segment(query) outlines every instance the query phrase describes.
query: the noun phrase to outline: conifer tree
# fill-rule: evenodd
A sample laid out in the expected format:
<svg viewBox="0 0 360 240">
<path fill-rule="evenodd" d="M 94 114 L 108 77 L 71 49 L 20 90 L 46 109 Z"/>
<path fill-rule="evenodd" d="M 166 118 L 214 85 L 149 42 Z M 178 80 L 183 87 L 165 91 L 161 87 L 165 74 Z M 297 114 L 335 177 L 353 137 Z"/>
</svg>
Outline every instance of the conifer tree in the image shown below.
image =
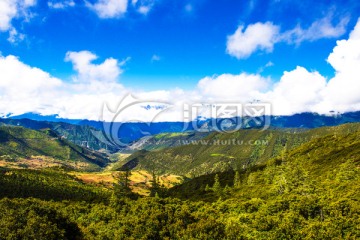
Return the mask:
<svg viewBox="0 0 360 240">
<path fill-rule="evenodd" d="M 156 195 L 157 193 L 158 195 L 159 190 L 159 186 L 156 174 L 155 175 L 155 171 L 153 171 L 152 174 L 151 188 L 150 191 L 150 197 L 155 197 Z"/>
<path fill-rule="evenodd" d="M 241 182 L 240 175 L 238 171 L 236 171 L 234 178 L 234 188 L 239 188 L 241 186 Z"/>
<path fill-rule="evenodd" d="M 130 178 L 131 174 L 130 170 L 126 169 L 126 170 L 127 171 L 121 172 L 115 177 L 116 181 L 116 182 L 114 185 L 114 190 L 116 197 L 120 198 L 123 197 L 127 197 L 131 195 L 132 193 L 130 186 Z"/>
<path fill-rule="evenodd" d="M 222 191 L 222 189 L 220 183 L 218 174 L 216 174 L 214 180 L 214 184 L 212 188 L 215 193 L 219 195 L 221 195 Z"/>
</svg>

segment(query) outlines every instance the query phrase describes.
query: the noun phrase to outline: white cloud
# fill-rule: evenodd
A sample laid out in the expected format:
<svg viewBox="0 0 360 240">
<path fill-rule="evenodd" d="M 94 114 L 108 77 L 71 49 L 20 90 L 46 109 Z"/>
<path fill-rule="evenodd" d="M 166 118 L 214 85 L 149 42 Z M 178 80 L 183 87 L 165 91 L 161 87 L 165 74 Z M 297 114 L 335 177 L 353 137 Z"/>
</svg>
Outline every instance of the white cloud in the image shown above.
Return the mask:
<svg viewBox="0 0 360 240">
<path fill-rule="evenodd" d="M 293 29 L 282 33 L 279 39 L 283 40 L 291 44 L 292 43 L 299 44 L 304 41 L 315 41 L 324 38 L 336 38 L 341 36 L 346 33 L 346 27 L 350 19 L 346 17 L 341 19 L 337 25 L 332 25 L 332 16 L 328 15 L 323 18 L 316 21 L 312 23 L 308 29 L 304 29 L 299 25 Z"/>
<path fill-rule="evenodd" d="M 119 76 L 122 72 L 122 69 L 120 68 L 125 62 L 119 63 L 117 59 L 111 58 L 106 59 L 103 63 L 99 64 L 93 64 L 92 62 L 98 58 L 96 55 L 88 51 L 81 51 L 79 52 L 67 52 L 65 59 L 65 61 L 72 62 L 74 70 L 78 72 L 78 74 L 75 79 L 78 82 L 116 82 Z"/>
<path fill-rule="evenodd" d="M 337 45 L 327 59 L 335 71 L 335 76 L 326 82 L 325 78 L 317 72 L 309 72 L 302 67 L 298 67 L 294 70 L 290 72 L 285 72 L 279 83 L 274 87 L 273 91 L 269 92 L 265 95 L 265 99 L 271 101 L 274 109 L 273 113 L 278 115 L 283 114 L 290 114 L 308 111 L 322 113 L 328 113 L 331 111 L 345 112 L 350 111 L 360 111 L 360 67 L 360 18 L 352 32 L 351 32 L 348 40 L 337 41 Z"/>
<path fill-rule="evenodd" d="M 343 111 L 360 110 L 360 35 L 360 17 L 353 31 L 351 32 L 348 40 L 343 40 L 337 41 L 337 45 L 329 56 L 327 60 L 336 71 L 335 77 L 330 80 L 326 88 L 323 92 L 324 102 L 318 106 L 318 111 L 331 111 L 329 110 Z"/>
<path fill-rule="evenodd" d="M 141 6 L 138 8 L 138 12 L 144 15 L 148 14 L 148 13 L 151 9 L 151 7 L 149 6 Z"/>
<path fill-rule="evenodd" d="M 160 59 L 162 58 L 158 55 L 154 54 L 151 58 L 151 62 L 154 62 L 162 60 Z"/>
<path fill-rule="evenodd" d="M 31 16 L 29 13 L 29 8 L 36 5 L 36 0 L 1 0 L 0 3 L 0 32 L 9 32 L 9 36 L 8 41 L 12 43 L 15 43 L 24 39 L 25 35 L 20 33 L 13 27 L 12 23 L 13 19 L 18 18 L 22 18 L 26 20 Z"/>
<path fill-rule="evenodd" d="M 266 90 L 268 84 L 268 80 L 258 75 L 242 73 L 238 75 L 224 74 L 219 76 L 209 77 L 204 78 L 198 82 L 198 86 L 199 94 L 205 99 L 222 101 L 223 100 L 239 100 L 243 102 L 250 101 L 259 98 L 260 92 Z"/>
<path fill-rule="evenodd" d="M 265 64 L 266 69 L 268 67 L 270 67 L 274 66 L 274 63 L 270 61 Z"/>
<path fill-rule="evenodd" d="M 2 104 L 0 106 L 0 112 L 5 112 L 17 114 L 34 111 L 36 109 L 45 109 L 46 105 L 51 105 L 55 103 L 56 99 L 53 98 L 53 93 L 59 91 L 63 85 L 62 81 L 56 78 L 52 77 L 47 73 L 40 69 L 31 67 L 23 63 L 18 59 L 10 54 L 9 56 L 5 57 L 0 56 L 0 100 Z M 54 110 L 51 106 L 49 110 Z"/>
<path fill-rule="evenodd" d="M 0 31 L 7 31 L 11 29 L 12 27 L 11 21 L 15 18 L 20 17 L 25 17 L 25 19 L 28 15 L 28 9 L 36 4 L 36 0 L 3 0 L 1 1 L 0 2 Z"/>
<path fill-rule="evenodd" d="M 360 17 L 354 29 L 351 33 L 348 40 L 337 41 L 337 45 L 329 56 L 328 61 L 335 70 L 335 77 L 327 81 L 320 73 L 315 71 L 311 72 L 302 67 L 298 67 L 294 70 L 284 73 L 279 82 L 273 86 L 272 90 L 266 92 L 258 90 L 259 100 L 271 102 L 273 106 L 273 114 L 278 115 L 287 115 L 302 112 L 310 112 L 327 113 L 330 111 L 336 111 L 343 112 L 360 110 L 360 67 Z M 303 41 L 313 41 L 322 38 L 338 37 L 344 34 L 348 19 L 344 18 L 335 26 L 331 25 L 330 17 L 328 16 L 315 22 L 307 30 L 297 27 L 297 33 L 292 35 L 290 42 L 298 44 Z M 276 41 L 284 41 L 285 37 L 288 33 L 280 33 Z M 222 91 L 221 84 L 212 88 L 215 92 L 216 87 Z M 237 57 L 245 56 L 246 54 L 239 54 Z M 240 95 L 246 96 L 246 92 Z M 268 48 L 271 49 L 271 44 Z M 254 90 L 256 93 L 256 86 Z M 231 92 L 236 91 L 232 89 Z"/>
<path fill-rule="evenodd" d="M 49 1 L 48 3 L 48 7 L 52 9 L 64 9 L 70 7 L 74 7 L 76 5 L 74 1 L 72 0 L 66 0 L 64 1 Z"/>
<path fill-rule="evenodd" d="M 335 70 L 335 77 L 327 81 L 319 72 L 308 70 L 300 66 L 291 71 L 286 71 L 276 84 L 270 85 L 270 79 L 265 78 L 259 74 L 242 73 L 237 75 L 227 74 L 202 78 L 192 91 L 185 91 L 181 89 L 163 90 L 149 92 L 143 91 L 133 91 L 133 94 L 143 100 L 156 101 L 173 104 L 175 106 L 159 115 L 156 121 L 181 121 L 183 117 L 182 103 L 220 103 L 236 101 L 242 103 L 258 100 L 272 103 L 273 115 L 286 115 L 308 111 L 322 113 L 327 113 L 332 110 L 342 112 L 360 110 L 360 67 L 360 18 L 354 29 L 347 40 L 338 41 L 336 46 L 328 57 L 328 61 Z M 0 113 L 4 115 L 8 113 L 21 114 L 27 112 L 38 112 L 42 114 L 58 114 L 62 117 L 73 118 L 99 120 L 102 106 L 105 101 L 115 107 L 121 98 L 130 91 L 117 81 L 122 72 L 122 67 L 125 61 L 121 62 L 111 57 L 96 65 L 93 61 L 98 57 L 89 51 L 80 52 L 68 52 L 65 59 L 73 64 L 73 67 L 77 74 L 73 82 L 62 81 L 39 69 L 26 65 L 14 56 L 0 57 Z M 147 110 L 139 106 L 118 118 L 124 120 L 149 120 L 149 111 L 153 115 L 157 113 L 155 108 Z"/>
<path fill-rule="evenodd" d="M 9 35 L 8 39 L 7 39 L 10 43 L 15 44 L 24 40 L 25 39 L 25 35 L 21 33 L 17 33 L 19 32 L 14 28 L 11 28 L 9 31 Z"/>
<path fill-rule="evenodd" d="M 279 27 L 269 22 L 264 23 L 257 23 L 249 25 L 244 31 L 244 25 L 240 25 L 236 31 L 233 35 L 228 36 L 227 43 L 227 53 L 239 59 L 243 59 L 249 57 L 250 55 L 258 50 L 264 50 L 268 52 L 271 52 L 275 43 L 277 42 L 277 37 L 279 33 Z"/>
<path fill-rule="evenodd" d="M 261 73 L 267 68 L 274 66 L 274 63 L 271 61 L 268 62 L 263 66 L 260 67 L 257 72 L 260 73 Z"/>
<path fill-rule="evenodd" d="M 317 72 L 309 72 L 304 68 L 299 66 L 294 70 L 289 72 L 285 72 L 278 83 L 274 87 L 272 91 L 267 92 L 264 96 L 263 100 L 267 101 L 272 103 L 273 109 L 273 114 L 278 115 L 288 115 L 301 112 L 313 111 L 314 105 L 318 104 L 322 100 L 320 94 L 322 90 L 326 87 L 326 79 Z"/>
<path fill-rule="evenodd" d="M 17 14 L 17 7 L 16 2 L 10 1 L 0 1 L 0 30 L 2 31 L 6 31 L 10 29 L 11 27 L 11 21 Z"/>
<path fill-rule="evenodd" d="M 99 0 L 97 3 L 93 4 L 87 2 L 87 6 L 91 9 L 96 12 L 99 17 L 104 19 L 111 18 L 116 18 L 120 17 L 124 14 L 126 13 L 128 5 L 128 0 Z"/>
<path fill-rule="evenodd" d="M 11 55 L 4 57 L 0 57 L 0 100 L 2 103 L 0 107 L 0 113 L 3 115 L 10 113 L 16 115 L 28 112 L 37 112 L 45 115 L 54 114 L 58 114 L 62 117 L 73 118 L 82 118 L 98 120 L 100 116 L 102 104 L 106 101 L 118 103 L 119 98 L 125 94 L 127 90 L 116 80 L 122 71 L 120 67 L 122 63 L 118 64 L 118 61 L 113 59 L 107 59 L 102 63 L 97 65 L 90 62 L 97 57 L 89 52 L 84 51 L 79 53 L 69 52 L 66 57 L 74 63 L 74 68 L 78 73 L 76 82 L 66 82 L 53 77 L 48 73 L 37 68 L 32 67 L 23 63 L 17 58 Z M 89 73 L 84 73 L 84 71 L 89 71 Z"/>
<path fill-rule="evenodd" d="M 141 14 L 146 15 L 150 12 L 154 5 L 156 0 L 132 0 L 132 5 L 136 10 L 137 12 Z"/>
<path fill-rule="evenodd" d="M 314 41 L 325 38 L 336 38 L 341 36 L 346 33 L 346 27 L 349 21 L 348 17 L 342 18 L 337 25 L 332 25 L 333 18 L 330 14 L 314 22 L 306 29 L 304 29 L 299 25 L 293 29 L 283 32 L 280 31 L 280 27 L 270 22 L 262 23 L 260 22 L 248 25 L 244 31 L 244 25 L 240 25 L 233 35 L 227 37 L 227 53 L 239 59 L 245 59 L 254 53 L 258 51 L 272 52 L 275 44 L 281 42 L 286 42 L 289 44 L 296 44 L 298 45 L 305 41 Z"/>
</svg>

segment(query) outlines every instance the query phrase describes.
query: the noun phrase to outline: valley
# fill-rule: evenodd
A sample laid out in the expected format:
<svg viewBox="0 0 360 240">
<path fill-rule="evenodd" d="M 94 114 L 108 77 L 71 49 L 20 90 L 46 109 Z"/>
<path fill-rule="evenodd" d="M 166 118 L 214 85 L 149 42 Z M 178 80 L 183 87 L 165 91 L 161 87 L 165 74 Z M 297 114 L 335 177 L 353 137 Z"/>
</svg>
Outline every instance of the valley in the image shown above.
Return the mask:
<svg viewBox="0 0 360 240">
<path fill-rule="evenodd" d="M 340 125 L 309 129 L 303 128 L 273 128 L 263 131 L 256 129 L 244 129 L 231 133 L 198 133 L 194 132 L 162 133 L 139 139 L 128 148 L 117 151 L 103 149 L 96 150 L 77 145 L 50 128 L 32 129 L 5 124 L 0 127 L 0 216 L 0 238 L 33 236 L 38 239 L 45 235 L 47 239 L 183 239 L 280 239 L 286 236 L 295 239 L 322 239 L 326 238 L 353 239 L 360 237 L 359 227 L 360 205 L 360 123 L 348 123 Z"/>
</svg>

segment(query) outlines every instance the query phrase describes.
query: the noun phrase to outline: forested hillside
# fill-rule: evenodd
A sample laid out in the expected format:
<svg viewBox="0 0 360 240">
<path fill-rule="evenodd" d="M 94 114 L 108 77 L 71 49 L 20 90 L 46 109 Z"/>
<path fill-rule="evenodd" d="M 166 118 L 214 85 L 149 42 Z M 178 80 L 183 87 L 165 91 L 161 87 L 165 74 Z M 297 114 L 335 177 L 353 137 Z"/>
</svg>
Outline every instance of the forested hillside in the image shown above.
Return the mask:
<svg viewBox="0 0 360 240">
<path fill-rule="evenodd" d="M 128 172 L 121 172 L 113 188 L 105 189 L 98 186 L 85 184 L 61 169 L 45 170 L 20 170 L 4 169 L 0 171 L 1 190 L 0 211 L 0 239 L 7 239 L 236 239 L 360 239 L 360 146 L 359 131 L 355 130 L 356 125 L 349 125 L 327 130 L 319 129 L 311 134 L 326 133 L 258 164 L 243 168 L 201 176 L 167 190 L 159 185 L 155 177 L 152 181 L 152 197 L 140 197 L 129 190 Z"/>
<path fill-rule="evenodd" d="M 114 151 L 119 150 L 113 146 L 104 143 L 102 135 L 98 133 L 98 129 L 93 128 L 86 125 L 79 125 L 62 122 L 57 122 L 39 121 L 28 119 L 4 119 L 0 118 L 0 125 L 4 125 L 21 126 L 30 129 L 34 130 L 49 129 L 53 130 L 57 135 L 62 137 L 66 139 L 74 144 L 85 147 L 95 150 L 106 149 L 110 151 Z"/>
<path fill-rule="evenodd" d="M 25 159 L 36 161 L 36 159 L 45 163 L 45 159 L 42 157 L 48 157 L 52 160 L 60 164 L 78 166 L 83 169 L 89 169 L 98 170 L 102 167 L 106 166 L 109 161 L 108 157 L 104 154 L 99 153 L 76 145 L 57 135 L 57 133 L 50 129 L 44 129 L 41 131 L 37 131 L 21 127 L 9 126 L 0 126 L 0 160 L 4 160 L 9 163 L 13 163 L 20 162 Z"/>
<path fill-rule="evenodd" d="M 356 123 L 352 124 L 347 124 L 334 127 L 325 127 L 313 129 L 271 129 L 264 131 L 253 129 L 243 129 L 233 133 L 213 133 L 201 140 L 181 140 L 184 142 L 183 146 L 168 148 L 158 151 L 136 153 L 128 158 L 134 164 L 128 164 L 137 169 L 143 169 L 160 173 L 172 173 L 189 177 L 198 176 L 215 172 L 246 168 L 252 165 L 260 164 L 265 162 L 269 159 L 283 154 L 307 142 L 317 138 L 331 134 L 344 135 L 353 132 L 359 132 L 360 128 L 360 124 Z"/>
</svg>

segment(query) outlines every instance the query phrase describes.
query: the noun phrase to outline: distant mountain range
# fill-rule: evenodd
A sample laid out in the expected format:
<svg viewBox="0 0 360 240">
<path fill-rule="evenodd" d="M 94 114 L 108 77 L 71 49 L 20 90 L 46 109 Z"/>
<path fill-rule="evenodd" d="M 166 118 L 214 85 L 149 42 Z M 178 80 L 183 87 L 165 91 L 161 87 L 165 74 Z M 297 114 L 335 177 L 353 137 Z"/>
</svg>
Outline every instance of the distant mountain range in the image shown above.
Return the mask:
<svg viewBox="0 0 360 240">
<path fill-rule="evenodd" d="M 96 150 L 105 149 L 112 151 L 116 151 L 127 146 L 120 146 L 116 143 L 117 139 L 126 145 L 134 145 L 134 147 L 141 145 L 138 140 L 143 141 L 142 137 L 148 138 L 157 134 L 168 133 L 194 132 L 198 129 L 205 134 L 215 131 L 220 127 L 216 124 L 222 124 L 225 119 L 199 119 L 193 122 L 188 123 L 180 122 L 161 122 L 145 123 L 141 122 L 115 123 L 87 120 L 78 120 L 60 118 L 56 115 L 43 116 L 35 113 L 29 113 L 17 116 L 8 116 L 0 119 L 0 123 L 11 125 L 20 126 L 36 130 L 47 128 L 54 130 L 59 135 L 76 144 Z M 331 113 L 328 115 L 322 115 L 314 113 L 302 113 L 289 116 L 275 116 L 267 117 L 271 128 L 315 128 L 325 126 L 335 126 L 346 123 L 360 122 L 360 111 L 340 114 L 338 113 Z M 250 128 L 262 128 L 263 126 L 259 126 L 253 121 L 245 121 L 248 119 L 233 118 L 226 120 L 230 120 L 230 128 L 234 127 L 234 123 L 247 122 L 240 127 L 247 129 Z M 172 146 L 174 143 L 167 142 L 164 146 Z M 152 145 L 144 148 L 147 149 L 153 149 Z M 115 134 L 109 134 L 110 132 Z"/>
</svg>

